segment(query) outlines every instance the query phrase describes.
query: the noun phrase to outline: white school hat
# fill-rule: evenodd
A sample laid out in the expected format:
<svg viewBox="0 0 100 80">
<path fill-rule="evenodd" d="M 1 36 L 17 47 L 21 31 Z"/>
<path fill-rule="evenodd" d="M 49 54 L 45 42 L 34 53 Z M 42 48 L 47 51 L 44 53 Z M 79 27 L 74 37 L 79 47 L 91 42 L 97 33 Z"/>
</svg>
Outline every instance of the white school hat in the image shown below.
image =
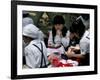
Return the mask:
<svg viewBox="0 0 100 80">
<path fill-rule="evenodd" d="M 34 38 L 38 38 L 39 33 L 39 29 L 34 25 L 33 24 L 30 24 L 26 25 L 23 29 L 23 35 L 29 37 Z"/>
<path fill-rule="evenodd" d="M 25 18 L 23 18 L 22 21 L 22 27 L 24 27 L 29 24 L 34 24 L 33 20 L 31 19 L 33 18 L 27 17 Z"/>
</svg>

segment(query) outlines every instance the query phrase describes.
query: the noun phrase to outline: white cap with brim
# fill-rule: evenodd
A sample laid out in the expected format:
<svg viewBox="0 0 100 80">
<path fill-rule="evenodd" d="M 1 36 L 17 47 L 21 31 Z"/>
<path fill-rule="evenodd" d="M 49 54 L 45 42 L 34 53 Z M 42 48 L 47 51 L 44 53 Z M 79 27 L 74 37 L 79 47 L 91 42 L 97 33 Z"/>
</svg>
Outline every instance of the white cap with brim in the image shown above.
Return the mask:
<svg viewBox="0 0 100 80">
<path fill-rule="evenodd" d="M 39 30 L 36 26 L 32 24 L 30 24 L 26 25 L 23 29 L 23 35 L 31 38 L 38 38 Z"/>
</svg>

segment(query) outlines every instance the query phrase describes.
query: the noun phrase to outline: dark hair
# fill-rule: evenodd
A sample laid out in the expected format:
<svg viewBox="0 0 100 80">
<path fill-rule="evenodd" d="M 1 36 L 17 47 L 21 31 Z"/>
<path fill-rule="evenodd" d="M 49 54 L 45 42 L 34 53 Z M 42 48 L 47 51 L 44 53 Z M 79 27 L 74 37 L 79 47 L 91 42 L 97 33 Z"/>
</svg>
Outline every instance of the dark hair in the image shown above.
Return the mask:
<svg viewBox="0 0 100 80">
<path fill-rule="evenodd" d="M 78 20 L 73 22 L 70 28 L 70 32 L 73 33 L 78 33 L 80 38 L 82 37 L 85 31 L 85 26 L 82 21 L 81 19 Z"/>
<path fill-rule="evenodd" d="M 82 16 L 84 20 L 89 20 L 90 19 L 90 15 L 88 14 L 83 14 L 80 16 Z"/>
<path fill-rule="evenodd" d="M 28 37 L 23 35 L 24 38 L 33 40 L 35 38 Z"/>
<path fill-rule="evenodd" d="M 23 18 L 28 17 L 29 17 L 29 13 L 23 13 Z"/>
<path fill-rule="evenodd" d="M 53 20 L 53 25 L 58 24 L 65 24 L 65 20 L 64 20 L 63 16 L 59 15 L 56 15 Z"/>
<path fill-rule="evenodd" d="M 66 27 L 62 27 L 64 28 L 60 31 L 62 31 L 62 36 L 65 37 L 68 29 Z M 52 31 L 53 41 L 54 43 L 54 38 L 56 35 L 56 31 L 54 26 L 52 29 Z"/>
</svg>

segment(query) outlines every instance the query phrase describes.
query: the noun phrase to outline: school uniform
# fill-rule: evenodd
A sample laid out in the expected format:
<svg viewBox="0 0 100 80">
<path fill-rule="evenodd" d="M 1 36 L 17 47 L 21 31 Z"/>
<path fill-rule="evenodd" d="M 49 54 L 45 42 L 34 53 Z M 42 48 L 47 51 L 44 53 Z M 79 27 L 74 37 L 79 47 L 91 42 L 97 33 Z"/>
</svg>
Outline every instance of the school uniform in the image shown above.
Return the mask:
<svg viewBox="0 0 100 80">
<path fill-rule="evenodd" d="M 80 49 L 81 53 L 84 57 L 84 59 L 82 59 L 80 65 L 89 65 L 90 63 L 90 35 L 89 31 L 85 31 L 85 32 L 81 40 L 80 39 L 80 43 L 79 46 L 80 44 Z"/>
<path fill-rule="evenodd" d="M 26 17 L 22 19 L 22 31 L 24 27 L 30 24 L 34 24 L 33 20 L 31 19 L 33 18 L 27 17 Z M 23 42 L 23 64 L 26 64 L 25 56 L 24 51 L 25 45 L 26 47 L 24 40 Z"/>
<path fill-rule="evenodd" d="M 25 36 L 32 39 L 31 40 L 29 43 L 28 40 L 25 44 L 27 45 L 24 50 L 26 62 L 26 65 L 30 68 L 42 68 L 47 67 L 48 61 L 47 56 L 47 52 L 44 42 L 38 38 L 39 33 L 39 29 L 34 25 L 33 24 L 30 24 L 26 25 L 23 29 L 23 36 Z"/>
<path fill-rule="evenodd" d="M 83 36 L 80 41 L 79 46 L 80 44 L 81 54 L 91 53 L 90 52 L 90 35 L 89 31 L 86 30 Z"/>
<path fill-rule="evenodd" d="M 50 43 L 51 47 L 49 46 L 48 45 L 47 51 L 48 51 L 48 55 L 50 55 L 50 53 L 58 52 L 62 54 L 66 53 L 65 52 L 65 46 L 66 48 L 69 44 L 69 31 L 67 31 L 66 36 L 61 38 L 59 35 L 56 35 L 54 38 L 54 42 L 53 40 L 52 31 L 49 32 L 48 44 L 49 45 Z M 53 45 L 55 47 L 52 48 Z"/>
<path fill-rule="evenodd" d="M 34 41 L 31 41 L 27 47 L 25 47 L 25 53 L 26 61 L 26 65 L 30 68 L 42 68 L 47 67 L 48 62 L 47 55 L 47 50 L 43 41 L 36 40 L 32 40 Z"/>
<path fill-rule="evenodd" d="M 62 44 L 65 48 L 66 47 L 69 45 L 69 32 L 68 30 L 65 37 L 61 37 L 58 35 L 57 34 L 54 38 L 54 42 L 53 40 L 52 31 L 49 32 L 48 44 L 55 45 L 55 47 L 56 47 Z"/>
</svg>

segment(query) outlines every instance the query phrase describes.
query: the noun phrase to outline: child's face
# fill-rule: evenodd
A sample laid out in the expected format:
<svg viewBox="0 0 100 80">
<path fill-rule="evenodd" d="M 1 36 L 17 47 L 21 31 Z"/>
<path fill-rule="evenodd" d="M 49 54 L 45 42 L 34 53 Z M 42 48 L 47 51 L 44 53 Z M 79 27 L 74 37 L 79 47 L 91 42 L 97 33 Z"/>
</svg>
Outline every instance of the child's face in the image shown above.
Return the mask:
<svg viewBox="0 0 100 80">
<path fill-rule="evenodd" d="M 31 38 L 24 36 L 23 35 L 23 39 L 25 43 L 30 43 L 28 42 L 32 41 L 32 38 Z"/>
<path fill-rule="evenodd" d="M 56 30 L 62 30 L 63 28 L 63 24 L 55 24 L 54 26 Z"/>
</svg>

